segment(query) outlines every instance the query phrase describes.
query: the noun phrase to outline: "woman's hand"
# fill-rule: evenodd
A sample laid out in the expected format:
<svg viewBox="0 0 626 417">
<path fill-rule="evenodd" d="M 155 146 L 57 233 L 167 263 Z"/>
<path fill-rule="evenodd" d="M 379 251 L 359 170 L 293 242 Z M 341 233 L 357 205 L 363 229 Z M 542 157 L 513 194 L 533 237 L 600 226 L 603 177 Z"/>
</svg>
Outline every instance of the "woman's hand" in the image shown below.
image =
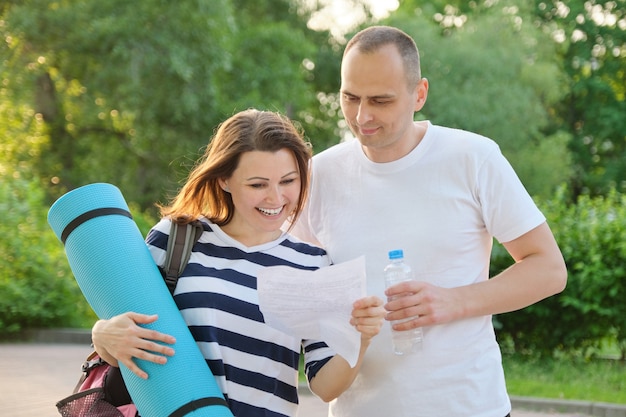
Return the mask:
<svg viewBox="0 0 626 417">
<path fill-rule="evenodd" d="M 139 325 L 153 323 L 158 319 L 158 315 L 148 315 L 131 312 L 127 312 L 113 317 L 108 320 L 100 320 L 95 323 L 92 329 L 92 339 L 95 349 L 102 358 L 113 366 L 118 366 L 120 362 L 139 377 L 144 379 L 148 378 L 148 374 L 138 367 L 132 358 L 136 358 L 160 364 L 165 364 L 168 356 L 174 355 L 174 349 L 163 344 L 175 344 L 175 337 L 142 327 Z"/>
<path fill-rule="evenodd" d="M 368 296 L 355 301 L 353 304 L 352 316 L 350 322 L 361 334 L 361 338 L 362 342 L 369 342 L 370 339 L 379 333 L 383 324 L 386 311 L 383 306 L 383 300 L 376 296 Z"/>
</svg>

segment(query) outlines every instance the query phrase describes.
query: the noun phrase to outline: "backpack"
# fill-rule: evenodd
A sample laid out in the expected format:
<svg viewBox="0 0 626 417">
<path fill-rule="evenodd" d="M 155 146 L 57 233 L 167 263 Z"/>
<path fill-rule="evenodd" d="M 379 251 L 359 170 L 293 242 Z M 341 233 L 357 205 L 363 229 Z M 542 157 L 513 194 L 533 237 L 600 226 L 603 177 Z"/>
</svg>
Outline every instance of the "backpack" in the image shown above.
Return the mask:
<svg viewBox="0 0 626 417">
<path fill-rule="evenodd" d="M 137 417 L 138 413 L 122 378 L 119 368 L 110 366 L 94 351 L 87 358 L 82 367 L 83 373 L 71 395 L 57 402 L 56 406 L 60 414 L 64 417 Z M 173 294 L 178 278 L 188 263 L 193 245 L 197 242 L 203 231 L 202 223 L 197 220 L 188 224 L 182 225 L 172 221 L 166 252 L 166 258 L 163 266 L 159 268 L 169 290 Z"/>
</svg>

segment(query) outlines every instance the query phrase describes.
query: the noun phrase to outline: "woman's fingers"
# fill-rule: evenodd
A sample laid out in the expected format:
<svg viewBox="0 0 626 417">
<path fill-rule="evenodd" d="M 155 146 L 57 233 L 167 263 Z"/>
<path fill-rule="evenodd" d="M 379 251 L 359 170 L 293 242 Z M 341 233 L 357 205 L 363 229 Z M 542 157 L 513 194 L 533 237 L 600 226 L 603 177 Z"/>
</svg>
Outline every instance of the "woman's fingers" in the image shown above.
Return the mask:
<svg viewBox="0 0 626 417">
<path fill-rule="evenodd" d="M 361 333 L 363 337 L 370 338 L 378 334 L 383 324 L 386 313 L 383 307 L 383 301 L 378 297 L 374 296 L 370 296 L 357 300 L 353 305 L 352 316 L 350 322 Z"/>
</svg>

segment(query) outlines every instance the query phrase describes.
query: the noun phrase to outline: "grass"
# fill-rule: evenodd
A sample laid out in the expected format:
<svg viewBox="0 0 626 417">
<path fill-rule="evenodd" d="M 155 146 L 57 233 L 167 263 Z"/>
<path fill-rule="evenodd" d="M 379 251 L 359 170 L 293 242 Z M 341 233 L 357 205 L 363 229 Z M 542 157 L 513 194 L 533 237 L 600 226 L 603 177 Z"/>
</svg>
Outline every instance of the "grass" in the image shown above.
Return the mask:
<svg viewBox="0 0 626 417">
<path fill-rule="evenodd" d="M 564 358 L 556 359 L 546 358 L 542 359 L 517 355 L 504 355 L 503 361 L 509 394 L 515 396 L 521 396 L 573 400 L 626 404 L 626 363 L 609 359 L 598 359 L 588 360 L 573 358 Z"/>
<path fill-rule="evenodd" d="M 626 362 L 609 359 L 598 359 L 588 360 L 572 358 L 538 358 L 519 355 L 503 355 L 503 362 L 509 395 L 517 396 L 584 401 L 626 404 Z M 301 371 L 299 381 L 304 382 L 305 378 Z"/>
</svg>

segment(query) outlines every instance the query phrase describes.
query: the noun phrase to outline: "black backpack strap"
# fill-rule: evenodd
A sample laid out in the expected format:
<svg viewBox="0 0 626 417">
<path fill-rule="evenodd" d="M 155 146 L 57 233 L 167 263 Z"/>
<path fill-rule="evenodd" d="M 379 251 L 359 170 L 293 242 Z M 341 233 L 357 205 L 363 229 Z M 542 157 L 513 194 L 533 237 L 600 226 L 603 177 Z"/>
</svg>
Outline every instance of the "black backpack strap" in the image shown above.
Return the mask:
<svg viewBox="0 0 626 417">
<path fill-rule="evenodd" d="M 194 245 L 200 237 L 203 231 L 203 227 L 200 221 L 196 220 L 186 224 L 182 224 L 172 221 L 166 252 L 166 257 L 163 267 L 164 275 L 164 279 L 169 290 L 173 294 L 178 278 L 185 268 L 189 260 Z"/>
</svg>

